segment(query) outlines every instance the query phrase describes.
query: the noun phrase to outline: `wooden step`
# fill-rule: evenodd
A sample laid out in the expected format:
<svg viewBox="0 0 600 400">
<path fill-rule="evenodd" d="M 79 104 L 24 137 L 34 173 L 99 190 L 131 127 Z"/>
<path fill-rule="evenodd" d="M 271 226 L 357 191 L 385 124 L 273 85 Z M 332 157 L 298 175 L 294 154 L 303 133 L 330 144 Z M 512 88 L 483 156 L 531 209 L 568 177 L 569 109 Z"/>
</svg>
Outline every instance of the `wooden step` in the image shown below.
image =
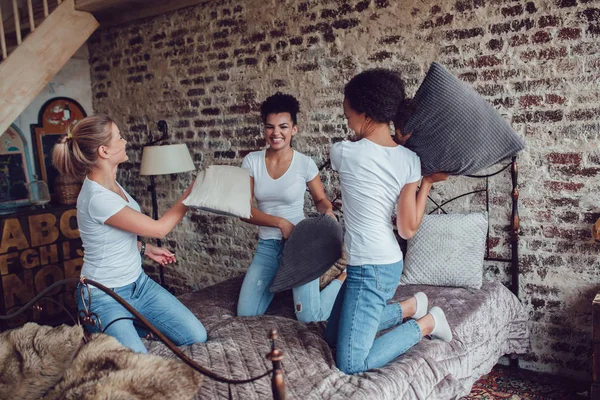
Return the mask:
<svg viewBox="0 0 600 400">
<path fill-rule="evenodd" d="M 10 125 L 36 97 L 66 63 L 85 42 L 98 27 L 98 21 L 89 13 L 74 10 L 74 0 L 64 0 L 35 31 L 26 37 L 22 44 L 15 48 L 6 60 L 0 63 L 0 132 L 4 132 Z"/>
</svg>

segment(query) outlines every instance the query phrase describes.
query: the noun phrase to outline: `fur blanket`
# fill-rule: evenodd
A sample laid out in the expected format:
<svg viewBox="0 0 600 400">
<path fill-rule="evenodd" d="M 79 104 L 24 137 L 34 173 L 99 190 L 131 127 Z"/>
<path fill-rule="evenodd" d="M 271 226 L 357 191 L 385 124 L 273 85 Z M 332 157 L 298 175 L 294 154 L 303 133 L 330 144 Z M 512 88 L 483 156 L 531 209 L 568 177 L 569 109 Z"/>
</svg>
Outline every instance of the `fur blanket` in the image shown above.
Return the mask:
<svg viewBox="0 0 600 400">
<path fill-rule="evenodd" d="M 202 376 L 181 362 L 160 357 L 135 353 L 119 344 L 117 340 L 104 334 L 93 335 L 87 344 L 83 344 L 83 332 L 80 326 L 62 326 L 55 328 L 29 323 L 20 328 L 0 334 L 0 400 L 33 399 L 56 400 L 91 399 L 192 399 L 202 384 Z"/>
</svg>

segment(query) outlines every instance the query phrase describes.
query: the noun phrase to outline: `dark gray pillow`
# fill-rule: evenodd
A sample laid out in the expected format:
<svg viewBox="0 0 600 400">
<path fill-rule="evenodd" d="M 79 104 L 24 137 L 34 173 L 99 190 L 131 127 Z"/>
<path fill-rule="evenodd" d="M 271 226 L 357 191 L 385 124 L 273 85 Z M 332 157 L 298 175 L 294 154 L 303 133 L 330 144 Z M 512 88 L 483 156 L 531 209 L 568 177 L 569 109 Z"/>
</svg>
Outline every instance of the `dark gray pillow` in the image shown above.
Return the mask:
<svg viewBox="0 0 600 400">
<path fill-rule="evenodd" d="M 295 226 L 290 236 L 286 241 L 284 246 L 282 260 L 270 289 L 274 293 L 300 286 L 320 277 L 324 273 L 341 257 L 342 253 L 343 230 L 340 224 L 329 216 L 323 215 L 318 217 L 305 219 Z"/>
<path fill-rule="evenodd" d="M 480 95 L 472 87 L 455 77 L 440 64 L 434 61 L 414 98 L 414 111 L 404 127 L 403 134 L 412 133 L 405 146 L 418 154 L 421 160 L 422 175 L 428 175 L 441 171 L 456 175 L 466 175 L 475 173 L 518 153 L 525 147 L 525 143 L 502 116 Z"/>
</svg>

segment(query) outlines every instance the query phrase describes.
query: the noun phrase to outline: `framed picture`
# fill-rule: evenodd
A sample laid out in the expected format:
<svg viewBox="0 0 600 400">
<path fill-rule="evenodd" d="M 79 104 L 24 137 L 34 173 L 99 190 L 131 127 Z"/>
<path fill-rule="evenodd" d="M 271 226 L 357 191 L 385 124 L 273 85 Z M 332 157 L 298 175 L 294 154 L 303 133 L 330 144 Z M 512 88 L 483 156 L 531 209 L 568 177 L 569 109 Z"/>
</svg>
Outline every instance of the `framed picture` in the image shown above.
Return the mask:
<svg viewBox="0 0 600 400">
<path fill-rule="evenodd" d="M 13 124 L 0 136 L 0 209 L 5 210 L 20 206 L 29 204 L 29 192 L 28 185 L 32 179 L 32 171 L 27 148 L 27 143 L 22 133 L 17 126 Z"/>
<path fill-rule="evenodd" d="M 67 133 L 68 128 L 72 128 L 73 126 L 87 115 L 84 109 L 76 100 L 65 97 L 58 97 L 48 100 L 42 107 L 38 115 L 38 123 L 31 125 L 32 140 L 34 148 L 34 152 L 39 179 L 43 180 L 47 183 L 50 194 L 53 196 L 55 192 L 54 187 L 54 181 L 59 174 L 57 170 L 52 166 L 51 160 L 53 147 L 61 136 Z"/>
</svg>

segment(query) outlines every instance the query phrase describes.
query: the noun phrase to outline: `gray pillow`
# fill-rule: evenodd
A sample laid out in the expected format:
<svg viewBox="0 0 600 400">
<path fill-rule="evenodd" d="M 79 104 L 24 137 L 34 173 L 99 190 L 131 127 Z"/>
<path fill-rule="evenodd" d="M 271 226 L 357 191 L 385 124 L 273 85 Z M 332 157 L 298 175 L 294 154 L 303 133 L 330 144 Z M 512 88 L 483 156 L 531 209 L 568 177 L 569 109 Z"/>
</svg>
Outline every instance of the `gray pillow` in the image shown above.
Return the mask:
<svg viewBox="0 0 600 400">
<path fill-rule="evenodd" d="M 414 237 L 408 240 L 407 249 L 401 281 L 402 284 L 422 284 L 426 285 L 460 287 L 480 289 L 482 285 L 483 275 L 483 264 L 485 252 L 488 222 L 487 213 L 473 213 L 471 214 L 451 214 L 425 215 L 421 224 Z"/>
<path fill-rule="evenodd" d="M 329 216 L 323 215 L 318 217 L 305 219 L 296 225 L 284 245 L 282 260 L 270 289 L 274 293 L 300 286 L 318 278 L 328 270 L 342 255 L 343 230 L 339 222 Z"/>
<path fill-rule="evenodd" d="M 466 175 L 475 173 L 516 154 L 525 147 L 525 143 L 502 116 L 480 95 L 469 85 L 455 77 L 440 64 L 434 61 L 413 100 L 414 111 L 403 129 L 403 134 L 412 133 L 405 146 L 418 154 L 421 160 L 422 175 L 428 175 L 441 171 L 456 175 Z"/>
</svg>

